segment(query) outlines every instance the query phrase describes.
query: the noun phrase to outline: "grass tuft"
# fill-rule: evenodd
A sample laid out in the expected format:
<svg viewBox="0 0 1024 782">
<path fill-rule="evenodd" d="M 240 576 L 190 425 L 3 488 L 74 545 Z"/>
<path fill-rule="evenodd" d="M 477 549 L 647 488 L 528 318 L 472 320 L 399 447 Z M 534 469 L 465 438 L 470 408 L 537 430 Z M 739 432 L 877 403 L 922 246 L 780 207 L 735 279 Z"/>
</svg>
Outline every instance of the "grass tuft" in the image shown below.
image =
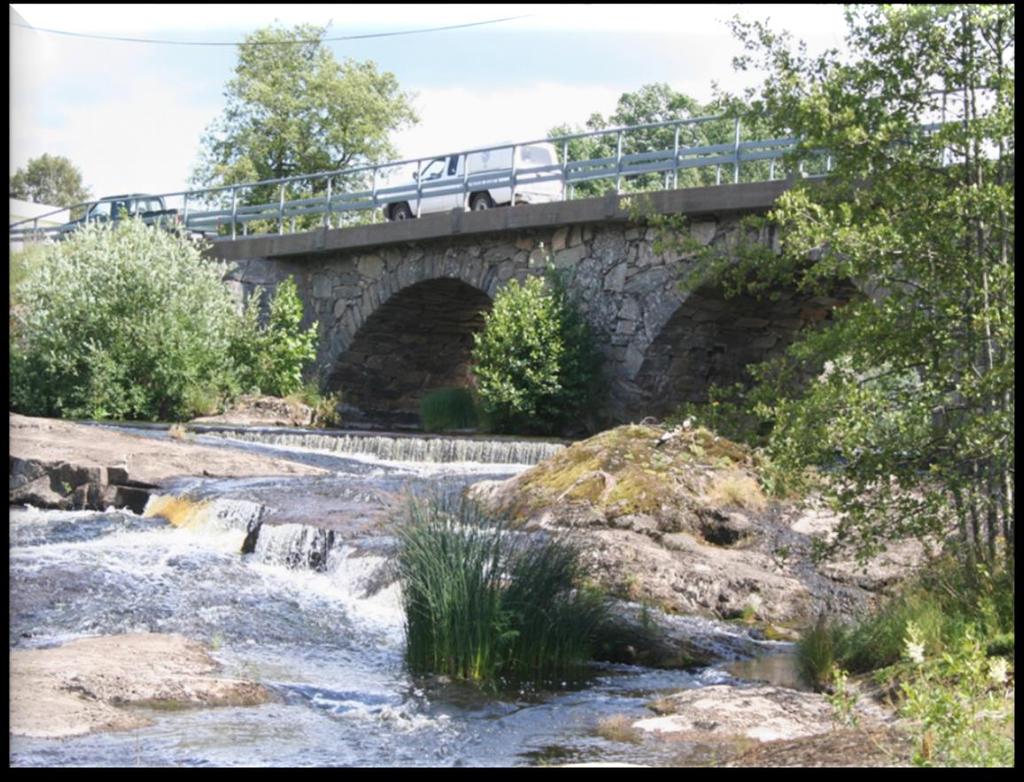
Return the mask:
<svg viewBox="0 0 1024 782">
<path fill-rule="evenodd" d="M 503 520 L 490 517 L 470 501 L 455 498 L 408 502 L 401 520 L 396 565 L 401 586 L 407 637 L 406 660 L 412 672 L 441 674 L 477 683 L 545 682 L 577 674 L 591 657 L 599 627 L 608 621 L 606 601 L 596 591 L 580 588 L 581 574 L 577 549 L 562 538 L 512 531 Z"/>
<path fill-rule="evenodd" d="M 600 719 L 594 732 L 600 737 L 610 741 L 624 743 L 642 743 L 642 737 L 640 731 L 633 727 L 633 719 L 621 714 Z"/>
</svg>

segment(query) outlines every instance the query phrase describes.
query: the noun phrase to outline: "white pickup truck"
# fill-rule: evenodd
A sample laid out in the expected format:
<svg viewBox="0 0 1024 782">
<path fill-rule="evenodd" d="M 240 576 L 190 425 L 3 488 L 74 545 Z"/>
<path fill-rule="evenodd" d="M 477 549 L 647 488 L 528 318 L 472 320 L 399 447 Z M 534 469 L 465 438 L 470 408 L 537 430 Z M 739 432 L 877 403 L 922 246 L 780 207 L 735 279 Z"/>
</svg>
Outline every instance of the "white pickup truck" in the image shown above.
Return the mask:
<svg viewBox="0 0 1024 782">
<path fill-rule="evenodd" d="M 405 220 L 419 215 L 461 208 L 477 211 L 511 203 L 512 145 L 495 149 L 436 158 L 425 166 L 419 176 L 414 173 L 412 182 L 401 186 L 400 194 L 384 207 L 389 220 Z M 554 144 L 544 142 L 516 147 L 515 165 L 516 177 L 515 199 L 517 204 L 546 203 L 561 200 L 564 192 L 564 182 Z M 463 188 L 464 181 L 469 191 Z"/>
</svg>

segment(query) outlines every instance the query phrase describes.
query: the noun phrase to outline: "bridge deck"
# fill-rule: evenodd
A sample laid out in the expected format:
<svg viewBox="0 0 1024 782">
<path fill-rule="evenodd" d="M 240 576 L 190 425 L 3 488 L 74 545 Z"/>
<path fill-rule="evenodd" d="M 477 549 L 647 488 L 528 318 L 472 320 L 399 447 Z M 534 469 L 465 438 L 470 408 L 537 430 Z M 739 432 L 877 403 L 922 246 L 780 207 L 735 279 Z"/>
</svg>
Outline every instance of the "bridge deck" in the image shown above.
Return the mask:
<svg viewBox="0 0 1024 782">
<path fill-rule="evenodd" d="M 588 223 L 627 220 L 629 215 L 622 203 L 630 196 L 611 193 L 604 197 L 474 212 L 458 210 L 426 216 L 419 219 L 330 230 L 324 228 L 303 233 L 216 240 L 210 255 L 229 261 L 257 258 L 280 258 L 380 246 L 460 235 L 484 234 L 507 231 Z M 766 182 L 726 185 L 653 192 L 645 195 L 658 213 L 693 215 L 763 211 L 771 206 L 782 192 L 791 186 L 791 181 L 777 180 Z"/>
</svg>

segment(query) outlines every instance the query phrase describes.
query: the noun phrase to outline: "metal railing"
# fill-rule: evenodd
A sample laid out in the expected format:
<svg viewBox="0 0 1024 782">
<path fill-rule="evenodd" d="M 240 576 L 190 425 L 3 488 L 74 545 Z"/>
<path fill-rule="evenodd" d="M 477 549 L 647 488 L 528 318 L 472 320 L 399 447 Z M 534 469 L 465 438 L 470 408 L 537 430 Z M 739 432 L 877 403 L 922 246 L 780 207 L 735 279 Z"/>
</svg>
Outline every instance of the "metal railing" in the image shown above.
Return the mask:
<svg viewBox="0 0 1024 782">
<path fill-rule="evenodd" d="M 472 194 L 509 188 L 511 206 L 527 201 L 530 185 L 559 181 L 563 200 L 582 196 L 590 182 L 614 181 L 616 193 L 622 193 L 623 181 L 662 173 L 658 188 L 677 188 L 681 173 L 713 168 L 715 184 L 721 184 L 723 169 L 739 184 L 744 164 L 767 161 L 767 170 L 758 170 L 759 181 L 776 178 L 786 154 L 796 146 L 796 137 L 741 140 L 742 121 L 716 116 L 638 125 L 468 149 L 448 153 L 254 182 L 151 195 L 163 198 L 166 209 L 178 209 L 181 224 L 188 231 L 230 240 L 242 236 L 263 236 L 313 228 L 310 219 L 327 228 L 341 226 L 347 215 L 369 211 L 369 221 L 376 222 L 381 211 L 395 204 L 406 203 L 417 217 L 422 213 L 424 199 L 460 195 L 463 208 L 469 207 Z M 68 230 L 67 226 L 40 228 L 40 222 L 66 208 L 10 224 L 10 240 L 52 237 Z M 554 145 L 562 159 L 546 165 L 517 165 L 518 149 L 543 143 Z M 614 154 L 602 157 L 570 160 L 573 142 L 603 138 L 614 141 Z M 509 150 L 511 166 L 470 173 L 464 156 Z M 461 174 L 423 181 L 424 167 L 436 160 L 450 158 L 459 155 L 463 162 Z M 671 130 L 675 140 L 671 148 L 628 150 L 653 132 Z M 730 137 L 719 143 L 680 143 L 683 131 L 696 138 L 711 123 L 719 133 Z M 819 154 L 821 175 L 831 170 L 831 158 Z M 246 196 L 259 189 L 263 195 L 252 204 Z M 92 201 L 70 207 L 72 212 L 97 204 Z M 249 227 L 277 229 L 251 234 Z M 808 175 L 802 163 L 796 174 Z M 697 184 L 713 184 L 704 177 Z M 265 196 L 273 191 L 273 201 Z"/>
</svg>

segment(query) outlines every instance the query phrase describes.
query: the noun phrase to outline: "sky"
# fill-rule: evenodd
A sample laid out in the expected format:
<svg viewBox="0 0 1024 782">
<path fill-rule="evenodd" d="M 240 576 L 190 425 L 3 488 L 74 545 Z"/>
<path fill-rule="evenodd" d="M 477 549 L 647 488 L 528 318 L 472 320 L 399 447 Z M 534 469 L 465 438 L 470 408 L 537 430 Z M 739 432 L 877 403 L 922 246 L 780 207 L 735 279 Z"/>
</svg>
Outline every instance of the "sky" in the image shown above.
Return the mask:
<svg viewBox="0 0 1024 782">
<path fill-rule="evenodd" d="M 732 16 L 763 20 L 806 41 L 812 51 L 842 45 L 844 26 L 841 5 L 514 5 L 510 4 L 426 5 L 275 4 L 265 5 L 78 5 L 13 3 L 10 7 L 10 174 L 44 153 L 67 156 L 80 170 L 94 197 L 126 192 L 163 193 L 184 190 L 199 154 L 202 133 L 224 110 L 223 92 L 237 62 L 237 47 L 164 45 L 63 36 L 39 28 L 94 35 L 149 38 L 164 41 L 237 42 L 259 27 L 272 24 L 329 23 L 328 37 L 393 32 L 517 17 L 511 20 L 461 29 L 330 43 L 337 59 L 373 60 L 379 69 L 394 72 L 403 91 L 412 93 L 421 122 L 392 136 L 401 157 L 425 156 L 502 142 L 545 137 L 550 128 L 565 123 L 581 125 L 594 112 L 610 115 L 620 94 L 660 81 L 703 102 L 713 97 L 713 82 L 732 92 L 757 82 L 757 74 L 734 73 L 731 59 L 742 51 L 725 24 Z"/>
</svg>

